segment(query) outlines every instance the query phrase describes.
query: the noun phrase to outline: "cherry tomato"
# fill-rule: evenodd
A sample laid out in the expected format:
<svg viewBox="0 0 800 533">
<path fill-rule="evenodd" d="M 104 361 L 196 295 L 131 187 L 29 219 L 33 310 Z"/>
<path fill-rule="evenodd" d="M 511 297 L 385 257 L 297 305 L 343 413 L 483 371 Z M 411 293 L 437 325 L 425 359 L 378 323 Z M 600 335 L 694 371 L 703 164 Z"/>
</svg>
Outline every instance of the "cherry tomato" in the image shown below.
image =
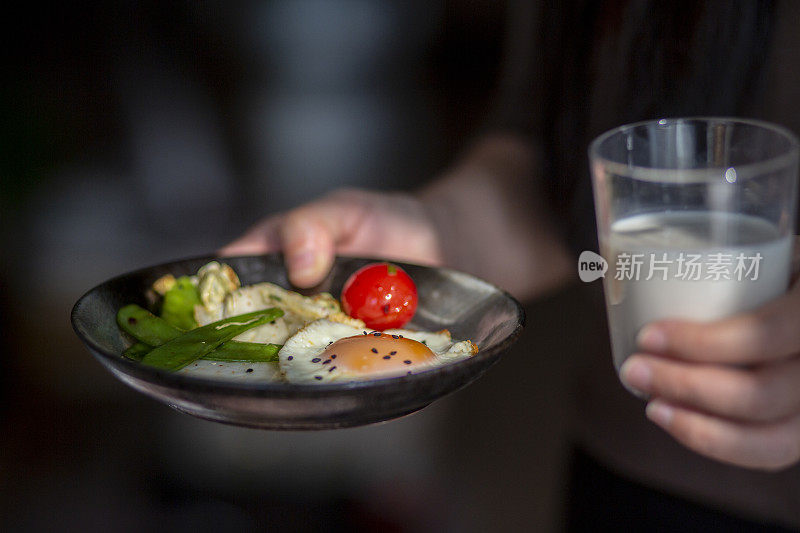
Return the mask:
<svg viewBox="0 0 800 533">
<path fill-rule="evenodd" d="M 418 299 L 416 286 L 408 274 L 398 266 L 383 262 L 366 265 L 351 275 L 345 283 L 342 293 L 343 310 L 352 317 L 363 320 L 368 328 L 379 330 L 401 327 L 412 318 L 416 310 Z"/>
</svg>

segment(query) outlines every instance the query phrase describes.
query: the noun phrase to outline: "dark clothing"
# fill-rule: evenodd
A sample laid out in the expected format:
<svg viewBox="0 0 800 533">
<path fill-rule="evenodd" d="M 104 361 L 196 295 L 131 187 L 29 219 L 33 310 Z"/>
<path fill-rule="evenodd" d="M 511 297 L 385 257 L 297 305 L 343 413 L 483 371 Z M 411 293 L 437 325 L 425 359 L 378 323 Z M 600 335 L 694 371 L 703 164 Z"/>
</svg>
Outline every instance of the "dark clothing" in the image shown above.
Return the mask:
<svg viewBox="0 0 800 533">
<path fill-rule="evenodd" d="M 565 523 L 567 532 L 623 531 L 629 533 L 657 533 L 661 532 L 704 533 L 718 531 L 742 533 L 791 533 L 790 529 L 758 522 L 700 505 L 684 498 L 659 491 L 618 475 L 599 463 L 584 451 L 579 449 L 573 451 L 570 467 L 569 490 L 567 495 Z"/>
<path fill-rule="evenodd" d="M 538 178 L 575 254 L 583 250 L 598 250 L 587 151 L 589 143 L 596 135 L 622 124 L 649 119 L 682 116 L 744 116 L 777 122 L 798 132 L 800 120 L 794 100 L 800 92 L 800 41 L 794 26 L 800 15 L 798 3 L 753 0 L 692 2 L 686 1 L 572 1 L 552 3 L 520 3 L 510 18 L 512 30 L 505 81 L 499 95 L 500 105 L 492 123 L 493 129 L 512 130 L 533 140 L 545 159 Z M 688 501 L 735 511 L 740 516 L 800 527 L 800 466 L 775 474 L 747 470 L 712 461 L 685 449 L 643 417 L 644 404 L 623 390 L 611 366 L 610 352 L 600 348 L 578 364 L 575 431 L 580 444 L 614 471 L 684 497 Z M 657 516 L 680 514 L 670 524 L 683 526 L 696 520 L 709 525 L 728 523 L 718 515 L 699 511 L 687 503 L 659 499 L 661 494 L 642 485 L 621 482 L 578 457 L 573 483 L 582 484 L 586 475 L 599 481 L 590 488 L 573 485 L 573 505 L 590 503 L 592 495 L 611 506 L 629 499 L 655 506 Z M 736 522 L 735 530 L 747 531 L 748 524 Z M 610 523 L 628 528 L 623 521 Z M 585 522 L 574 522 L 575 529 Z"/>
</svg>

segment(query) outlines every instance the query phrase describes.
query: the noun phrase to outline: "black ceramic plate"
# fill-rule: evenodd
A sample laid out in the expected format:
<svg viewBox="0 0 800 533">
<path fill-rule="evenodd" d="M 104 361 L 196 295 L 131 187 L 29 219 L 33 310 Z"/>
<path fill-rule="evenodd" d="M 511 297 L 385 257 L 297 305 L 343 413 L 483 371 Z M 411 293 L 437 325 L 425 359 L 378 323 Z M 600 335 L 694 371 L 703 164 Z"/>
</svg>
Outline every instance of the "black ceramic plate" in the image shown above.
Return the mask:
<svg viewBox="0 0 800 533">
<path fill-rule="evenodd" d="M 414 412 L 475 380 L 515 342 L 523 327 L 524 313 L 518 302 L 505 292 L 472 276 L 452 270 L 399 263 L 417 283 L 419 297 L 418 310 L 409 328 L 432 330 L 449 329 L 456 340 L 471 339 L 480 349 L 472 358 L 412 375 L 356 382 L 304 385 L 276 382 L 242 382 L 171 373 L 145 366 L 127 359 L 120 354 L 132 343 L 119 329 L 115 321 L 116 311 L 125 304 L 135 303 L 148 307 L 146 293 L 153 282 L 164 274 L 190 275 L 216 257 L 208 256 L 169 263 L 140 270 L 112 279 L 90 290 L 73 307 L 71 318 L 74 329 L 93 355 L 120 380 L 134 388 L 179 410 L 205 419 L 243 426 L 286 430 L 335 428 L 361 425 L 387 420 Z M 271 255 L 223 258 L 236 271 L 244 285 L 267 281 L 289 288 L 282 255 Z M 311 292 L 328 291 L 337 297 L 348 275 L 372 260 L 338 256 L 329 278 Z"/>
</svg>

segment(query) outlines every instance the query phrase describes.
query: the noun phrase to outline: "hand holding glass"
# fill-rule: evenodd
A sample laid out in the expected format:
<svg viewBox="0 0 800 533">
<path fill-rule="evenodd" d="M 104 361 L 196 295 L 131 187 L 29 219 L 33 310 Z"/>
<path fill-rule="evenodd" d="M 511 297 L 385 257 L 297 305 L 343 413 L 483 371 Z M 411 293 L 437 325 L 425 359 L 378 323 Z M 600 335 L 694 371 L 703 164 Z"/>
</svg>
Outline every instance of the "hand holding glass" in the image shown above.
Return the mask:
<svg viewBox="0 0 800 533">
<path fill-rule="evenodd" d="M 757 307 L 785 292 L 789 284 L 798 180 L 798 141 L 789 131 L 774 125 L 750 120 L 723 118 L 689 118 L 652 121 L 623 126 L 599 136 L 589 147 L 600 249 L 609 266 L 604 283 L 614 362 L 617 370 L 635 350 L 637 333 L 646 323 L 665 318 L 680 318 L 707 322 Z"/>
</svg>

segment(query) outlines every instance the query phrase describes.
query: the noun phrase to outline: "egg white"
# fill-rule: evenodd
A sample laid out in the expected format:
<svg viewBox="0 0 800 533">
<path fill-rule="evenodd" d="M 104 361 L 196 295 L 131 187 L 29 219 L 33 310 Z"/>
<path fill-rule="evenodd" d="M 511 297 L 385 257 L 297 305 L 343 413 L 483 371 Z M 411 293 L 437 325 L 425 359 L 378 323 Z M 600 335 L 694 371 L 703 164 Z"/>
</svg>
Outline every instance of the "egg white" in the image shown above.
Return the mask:
<svg viewBox="0 0 800 533">
<path fill-rule="evenodd" d="M 323 361 L 320 356 L 330 344 L 344 338 L 363 335 L 366 330 L 326 319 L 319 319 L 308 324 L 287 340 L 279 353 L 279 362 L 280 370 L 287 381 L 295 383 L 321 383 L 337 381 L 365 380 L 393 375 L 404 375 L 409 372 L 395 370 L 367 375 L 350 374 L 333 363 Z M 453 342 L 447 329 L 437 332 L 416 331 L 401 329 L 393 329 L 382 332 L 391 335 L 399 335 L 424 343 L 435 355 L 434 361 L 413 367 L 412 372 L 417 372 L 470 357 L 477 352 L 477 347 L 469 341 Z"/>
<path fill-rule="evenodd" d="M 208 360 L 198 360 L 176 371 L 179 374 L 186 374 L 191 376 L 218 379 L 235 379 L 239 381 L 265 382 L 281 380 L 280 373 L 276 364 L 269 362 L 258 362 L 254 363 L 240 362 L 228 362 Z"/>
</svg>

